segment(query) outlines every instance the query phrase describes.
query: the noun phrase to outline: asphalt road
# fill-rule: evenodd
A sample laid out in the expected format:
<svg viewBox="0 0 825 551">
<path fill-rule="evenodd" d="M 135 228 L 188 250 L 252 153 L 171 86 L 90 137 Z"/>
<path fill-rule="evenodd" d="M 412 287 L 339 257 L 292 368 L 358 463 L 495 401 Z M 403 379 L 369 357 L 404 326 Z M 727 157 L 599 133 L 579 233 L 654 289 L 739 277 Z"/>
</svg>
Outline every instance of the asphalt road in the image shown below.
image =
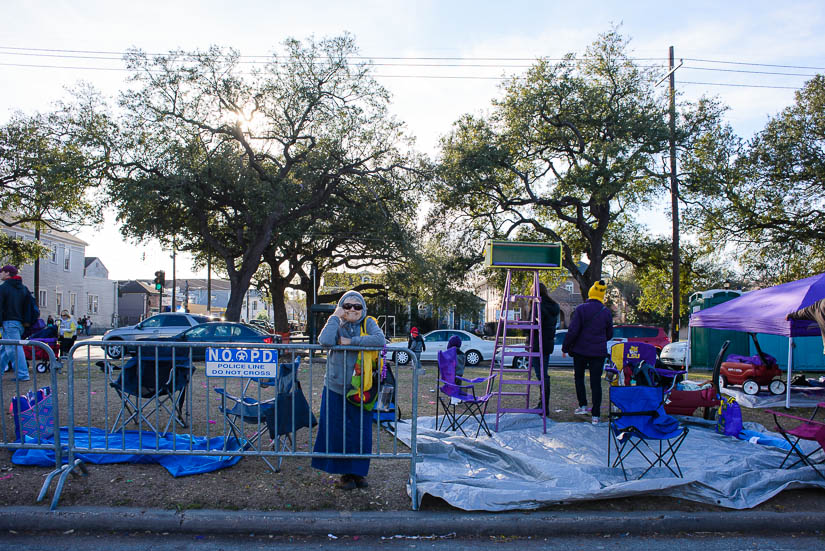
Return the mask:
<svg viewBox="0 0 825 551">
<path fill-rule="evenodd" d="M 95 534 L 71 532 L 67 533 L 22 533 L 6 532 L 0 535 L 0 549 L 24 549 L 34 551 L 82 550 L 87 549 L 98 551 L 104 545 L 108 551 L 142 551 L 149 549 L 156 551 L 197 549 L 201 551 L 231 550 L 235 549 L 252 550 L 356 549 L 360 550 L 429 549 L 440 549 L 452 551 L 479 551 L 490 549 L 589 551 L 673 551 L 695 551 L 784 550 L 821 550 L 825 545 L 825 537 L 806 535 L 757 536 L 705 533 L 650 536 L 603 536 L 543 538 L 511 538 L 507 537 L 467 538 L 442 537 L 437 539 L 390 537 L 276 537 L 251 535 L 241 536 L 211 536 L 153 533 L 113 533 Z"/>
</svg>

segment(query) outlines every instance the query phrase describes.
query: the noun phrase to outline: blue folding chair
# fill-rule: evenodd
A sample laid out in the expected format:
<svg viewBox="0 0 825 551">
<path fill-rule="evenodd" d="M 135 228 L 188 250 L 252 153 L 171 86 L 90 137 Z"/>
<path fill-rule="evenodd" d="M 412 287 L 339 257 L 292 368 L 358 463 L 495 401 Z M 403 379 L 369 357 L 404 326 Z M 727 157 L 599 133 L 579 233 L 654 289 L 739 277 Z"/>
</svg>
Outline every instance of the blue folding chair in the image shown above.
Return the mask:
<svg viewBox="0 0 825 551">
<path fill-rule="evenodd" d="M 666 467 L 674 476 L 683 477 L 676 455 L 688 432 L 687 428 L 681 426 L 675 418 L 665 413 L 664 408 L 665 392 L 661 387 L 639 386 L 616 386 L 609 389 L 609 423 L 608 466 L 612 468 L 620 465 L 626 481 L 628 477 L 625 461 L 635 450 L 648 462 L 648 468 L 637 478 L 642 479 L 654 466 Z M 614 445 L 617 455 L 611 464 L 611 451 Z M 649 442 L 656 442 L 652 447 Z"/>
</svg>

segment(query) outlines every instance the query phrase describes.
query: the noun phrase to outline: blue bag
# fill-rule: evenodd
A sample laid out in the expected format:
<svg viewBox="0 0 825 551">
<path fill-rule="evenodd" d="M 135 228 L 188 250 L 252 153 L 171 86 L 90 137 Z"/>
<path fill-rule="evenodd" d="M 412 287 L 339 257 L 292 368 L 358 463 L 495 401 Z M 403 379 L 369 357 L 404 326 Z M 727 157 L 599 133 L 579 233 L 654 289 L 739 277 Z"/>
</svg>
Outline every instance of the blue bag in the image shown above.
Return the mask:
<svg viewBox="0 0 825 551">
<path fill-rule="evenodd" d="M 721 400 L 717 412 L 717 422 L 716 429 L 719 433 L 735 437 L 739 435 L 743 428 L 742 415 L 740 406 L 733 397 L 729 397 Z"/>
</svg>

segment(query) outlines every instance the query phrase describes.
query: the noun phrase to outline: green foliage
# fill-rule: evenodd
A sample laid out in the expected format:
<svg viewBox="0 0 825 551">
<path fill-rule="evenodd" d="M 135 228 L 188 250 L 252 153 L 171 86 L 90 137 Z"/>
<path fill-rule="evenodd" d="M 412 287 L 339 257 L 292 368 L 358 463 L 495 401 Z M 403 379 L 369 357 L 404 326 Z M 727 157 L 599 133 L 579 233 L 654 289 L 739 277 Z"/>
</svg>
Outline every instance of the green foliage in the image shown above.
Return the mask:
<svg viewBox="0 0 825 551">
<path fill-rule="evenodd" d="M 749 144 L 743 145 L 728 127 L 719 123 L 709 124 L 694 158 L 688 158 L 689 169 L 696 174 L 696 179 L 685 181 L 684 198 L 688 205 L 686 220 L 709 248 L 726 244 L 750 277 L 767 284 L 789 281 L 825 270 L 825 218 L 822 214 L 825 207 L 825 158 L 821 140 L 825 132 L 825 76 L 812 78 L 796 96 L 795 103 L 771 119 Z M 712 113 L 713 107 L 704 110 Z"/>
<path fill-rule="evenodd" d="M 95 113 L 97 98 L 93 93 L 87 93 L 83 101 L 59 105 L 52 113 L 29 115 L 15 113 L 0 129 L 0 223 L 10 227 L 21 225 L 32 227 L 36 222 L 45 227 L 64 230 L 84 224 L 94 223 L 100 221 L 100 208 L 90 198 L 90 193 L 99 183 L 103 173 L 105 152 L 96 137 L 109 126 L 105 115 Z M 43 253 L 42 248 L 34 244 L 17 244 L 5 238 L 0 245 L 0 255 L 27 263 Z"/>
<path fill-rule="evenodd" d="M 44 257 L 48 254 L 48 248 L 44 246 L 39 242 L 26 240 L 10 236 L 10 235 L 0 231 L 0 261 L 3 264 L 12 264 L 17 266 L 21 266 L 33 263 L 36 259 Z"/>
<path fill-rule="evenodd" d="M 516 236 L 525 228 L 540 239 L 562 242 L 564 266 L 585 292 L 601 275 L 604 258 L 625 253 L 622 249 L 608 248 L 613 234 L 621 234 L 662 190 L 663 175 L 656 169 L 667 147 L 666 102 L 651 87 L 652 74 L 634 64 L 627 54 L 627 41 L 613 30 L 601 36 L 580 59 L 571 53 L 558 63 L 540 59 L 523 78 L 515 78 L 505 86 L 503 99 L 495 101 L 489 118 L 464 116 L 455 123 L 452 133 L 443 139 L 439 178 L 434 191 L 442 232 L 449 225 L 477 250 L 486 239 Z M 584 274 L 579 273 L 578 260 L 585 254 L 590 262 Z"/>
<path fill-rule="evenodd" d="M 284 55 L 274 55 L 270 63 L 247 78 L 235 52 L 214 47 L 204 52 L 172 52 L 167 56 L 149 56 L 137 50 L 126 56 L 135 86 L 120 99 L 125 115 L 116 148 L 118 156 L 110 190 L 126 235 L 139 239 L 153 237 L 205 257 L 220 258 L 232 285 L 227 317 L 238 318 L 242 297 L 267 250 L 287 249 L 299 242 L 308 222 L 337 214 L 333 205 L 347 201 L 363 204 L 364 192 L 357 197 L 352 191 L 379 186 L 381 182 L 403 181 L 413 162 L 399 150 L 406 143 L 399 124 L 388 115 L 388 93 L 370 77 L 368 66 L 347 62 L 357 51 L 350 36 L 305 43 L 287 39 Z M 279 261 L 291 257 L 280 253 L 271 274 L 280 273 Z"/>
</svg>

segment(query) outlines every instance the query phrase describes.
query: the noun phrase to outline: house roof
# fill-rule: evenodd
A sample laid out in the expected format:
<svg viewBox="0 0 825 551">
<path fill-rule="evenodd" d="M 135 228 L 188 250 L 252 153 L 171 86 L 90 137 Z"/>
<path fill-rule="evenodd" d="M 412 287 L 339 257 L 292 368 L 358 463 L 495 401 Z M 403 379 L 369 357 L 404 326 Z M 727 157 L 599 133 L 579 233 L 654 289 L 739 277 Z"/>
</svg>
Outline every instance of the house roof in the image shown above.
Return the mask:
<svg viewBox="0 0 825 551">
<path fill-rule="evenodd" d="M 150 294 L 157 292 L 151 284 L 138 280 L 128 280 L 126 281 L 118 281 L 119 290 L 121 294 L 140 293 Z"/>
</svg>

